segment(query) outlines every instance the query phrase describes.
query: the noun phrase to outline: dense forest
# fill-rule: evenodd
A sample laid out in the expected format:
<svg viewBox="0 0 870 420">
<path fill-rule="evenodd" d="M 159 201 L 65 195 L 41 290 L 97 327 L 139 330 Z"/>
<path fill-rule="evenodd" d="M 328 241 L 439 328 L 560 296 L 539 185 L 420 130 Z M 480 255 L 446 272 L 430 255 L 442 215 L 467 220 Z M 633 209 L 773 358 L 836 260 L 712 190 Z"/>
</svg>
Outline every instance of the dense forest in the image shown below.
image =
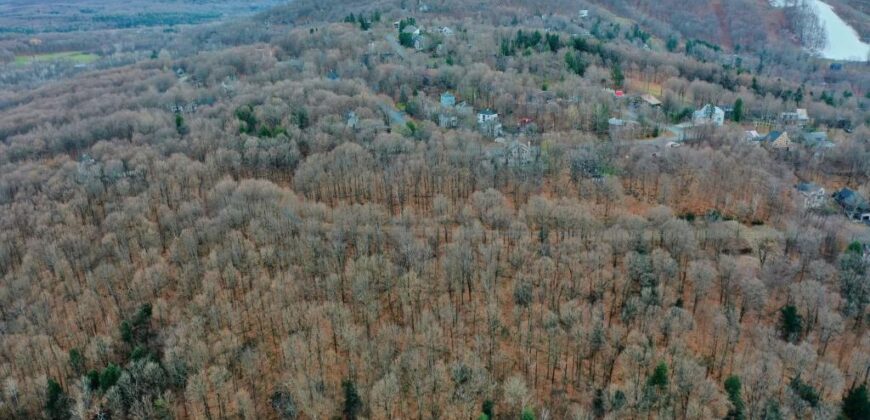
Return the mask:
<svg viewBox="0 0 870 420">
<path fill-rule="evenodd" d="M 97 419 L 364 419 L 713 419 L 870 419 L 870 225 L 848 217 L 830 194 L 843 188 L 870 197 L 870 68 L 867 63 L 831 63 L 813 55 L 792 37 L 736 23 L 723 29 L 714 14 L 669 2 L 480 1 L 440 0 L 297 0 L 257 14 L 219 22 L 156 22 L 157 28 L 113 28 L 120 44 L 105 50 L 102 27 L 67 34 L 8 34 L 0 38 L 0 104 L 0 418 Z M 762 1 L 713 2 L 731 17 L 755 14 L 776 23 L 783 15 Z M 15 58 L 72 50 L 93 51 L 99 58 L 90 64 Z M 707 103 L 729 109 L 725 124 L 688 124 Z M 747 131 L 786 132 L 793 141 L 787 149 L 747 139 Z M 825 188 L 814 204 L 794 186 L 810 182 Z M 797 108 L 813 117 L 804 127 L 782 121 Z M 728 32 L 696 35 L 704 27 Z"/>
</svg>

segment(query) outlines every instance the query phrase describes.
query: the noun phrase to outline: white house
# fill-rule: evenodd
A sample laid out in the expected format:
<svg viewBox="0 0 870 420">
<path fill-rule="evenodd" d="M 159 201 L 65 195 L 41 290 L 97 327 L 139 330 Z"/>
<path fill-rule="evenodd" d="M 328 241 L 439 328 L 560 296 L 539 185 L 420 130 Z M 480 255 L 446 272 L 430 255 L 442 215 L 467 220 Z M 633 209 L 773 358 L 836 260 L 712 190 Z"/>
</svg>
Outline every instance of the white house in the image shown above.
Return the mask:
<svg viewBox="0 0 870 420">
<path fill-rule="evenodd" d="M 486 135 L 492 137 L 497 137 L 501 135 L 502 131 L 502 125 L 499 121 L 497 113 L 489 109 L 478 112 L 477 117 L 478 125 L 481 132 Z"/>
<path fill-rule="evenodd" d="M 804 199 L 804 207 L 808 209 L 816 209 L 824 206 L 828 197 L 824 188 L 813 183 L 801 182 L 795 187 Z"/>
<path fill-rule="evenodd" d="M 498 120 L 498 114 L 490 109 L 485 109 L 477 114 L 477 119 L 479 124 L 496 121 Z"/>
<path fill-rule="evenodd" d="M 758 141 L 764 137 L 759 133 L 755 130 L 749 130 L 744 132 L 745 140 L 750 141 Z"/>
<path fill-rule="evenodd" d="M 349 128 L 356 128 L 360 121 L 359 117 L 357 115 L 354 111 L 351 111 L 347 113 L 346 118 L 347 122 L 346 123 Z"/>
<path fill-rule="evenodd" d="M 405 26 L 402 32 L 411 34 L 413 36 L 418 36 L 422 34 L 422 30 L 419 28 L 413 25 L 407 25 L 409 26 Z"/>
<path fill-rule="evenodd" d="M 698 110 L 693 113 L 693 121 L 695 125 L 705 125 L 712 124 L 716 126 L 724 126 L 725 112 L 720 108 L 707 103 L 704 107 Z"/>
<path fill-rule="evenodd" d="M 802 127 L 808 124 L 810 119 L 807 110 L 802 108 L 798 108 L 793 112 L 784 112 L 780 114 L 780 121 L 783 125 L 790 126 L 792 125 Z"/>
</svg>

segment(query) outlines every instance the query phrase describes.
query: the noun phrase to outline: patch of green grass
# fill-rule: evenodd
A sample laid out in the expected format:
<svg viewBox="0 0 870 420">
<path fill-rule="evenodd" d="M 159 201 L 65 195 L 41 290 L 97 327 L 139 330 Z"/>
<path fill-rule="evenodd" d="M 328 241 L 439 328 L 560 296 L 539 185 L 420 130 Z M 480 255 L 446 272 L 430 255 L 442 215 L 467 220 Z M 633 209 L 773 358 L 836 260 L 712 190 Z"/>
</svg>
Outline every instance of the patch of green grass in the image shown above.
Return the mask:
<svg viewBox="0 0 870 420">
<path fill-rule="evenodd" d="M 99 55 L 77 51 L 68 52 L 50 53 L 30 55 L 20 55 L 15 57 L 15 64 L 21 66 L 29 64 L 33 62 L 43 62 L 59 60 L 71 61 L 77 64 L 87 64 L 95 61 L 99 59 Z"/>
</svg>

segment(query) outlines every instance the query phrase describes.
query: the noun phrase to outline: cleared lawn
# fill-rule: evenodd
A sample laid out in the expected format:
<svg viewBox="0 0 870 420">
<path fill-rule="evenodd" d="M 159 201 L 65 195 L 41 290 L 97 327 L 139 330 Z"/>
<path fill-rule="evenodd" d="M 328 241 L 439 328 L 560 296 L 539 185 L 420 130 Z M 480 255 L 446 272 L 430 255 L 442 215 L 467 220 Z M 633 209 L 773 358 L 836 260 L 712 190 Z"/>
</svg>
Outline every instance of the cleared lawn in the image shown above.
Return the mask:
<svg viewBox="0 0 870 420">
<path fill-rule="evenodd" d="M 48 61 L 61 60 L 72 61 L 78 64 L 87 64 L 95 61 L 100 58 L 98 55 L 90 53 L 86 53 L 78 51 L 74 51 L 70 52 L 66 52 L 16 56 L 15 61 L 15 65 L 25 65 L 37 61 Z"/>
</svg>

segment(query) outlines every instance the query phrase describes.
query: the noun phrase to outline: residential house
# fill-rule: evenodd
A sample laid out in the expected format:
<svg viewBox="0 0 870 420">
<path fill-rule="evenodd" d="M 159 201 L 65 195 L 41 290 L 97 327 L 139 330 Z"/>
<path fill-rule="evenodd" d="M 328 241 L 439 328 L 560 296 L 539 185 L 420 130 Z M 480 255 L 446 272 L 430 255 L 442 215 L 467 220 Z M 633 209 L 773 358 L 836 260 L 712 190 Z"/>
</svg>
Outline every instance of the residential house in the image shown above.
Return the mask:
<svg viewBox="0 0 870 420">
<path fill-rule="evenodd" d="M 648 105 L 652 107 L 658 107 L 662 105 L 662 103 L 659 99 L 654 96 L 650 94 L 643 94 L 642 96 L 641 94 L 641 99 Z"/>
<path fill-rule="evenodd" d="M 355 112 L 351 111 L 347 113 L 346 118 L 346 123 L 349 128 L 355 129 L 359 123 L 359 118 Z"/>
<path fill-rule="evenodd" d="M 539 128 L 535 122 L 531 117 L 522 117 L 518 119 L 518 128 L 519 132 L 524 134 L 531 135 L 538 134 Z"/>
<path fill-rule="evenodd" d="M 406 25 L 401 30 L 402 34 L 408 34 L 411 36 L 412 46 L 417 50 L 421 50 L 427 47 L 428 41 L 427 37 L 423 34 L 423 30 L 414 25 Z"/>
<path fill-rule="evenodd" d="M 804 197 L 804 208 L 809 209 L 817 209 L 823 207 L 827 201 L 827 196 L 824 188 L 814 183 L 801 182 L 796 187 L 797 191 Z"/>
<path fill-rule="evenodd" d="M 498 160 L 509 166 L 520 166 L 529 164 L 535 161 L 541 152 L 539 146 L 532 146 L 530 141 L 524 142 L 514 136 L 509 139 L 500 137 L 496 139 L 494 144 L 487 148 L 486 155 L 489 159 Z"/>
<path fill-rule="evenodd" d="M 725 111 L 720 108 L 707 103 L 705 106 L 693 113 L 693 123 L 696 125 L 714 125 L 719 127 L 724 125 Z"/>
<path fill-rule="evenodd" d="M 456 97 L 450 92 L 448 91 L 441 94 L 440 98 L 440 102 L 441 106 L 447 108 L 453 108 L 456 104 Z"/>
<path fill-rule="evenodd" d="M 822 131 L 817 131 L 815 132 L 807 132 L 802 134 L 802 137 L 805 142 L 810 142 L 815 143 L 828 141 L 828 137 L 826 132 Z"/>
<path fill-rule="evenodd" d="M 438 114 L 438 123 L 439 127 L 444 128 L 454 128 L 458 127 L 459 123 L 459 117 L 452 112 L 442 112 Z"/>
<path fill-rule="evenodd" d="M 792 145 L 792 143 L 787 132 L 781 131 L 772 131 L 762 140 L 776 149 L 781 149 L 788 150 Z"/>
<path fill-rule="evenodd" d="M 497 113 L 490 109 L 485 109 L 477 114 L 477 119 L 479 124 L 485 123 L 487 122 L 498 121 L 499 118 Z"/>
<path fill-rule="evenodd" d="M 481 132 L 486 135 L 492 137 L 497 137 L 501 135 L 502 131 L 502 125 L 499 120 L 498 114 L 489 109 L 485 109 L 477 114 L 478 125 Z"/>
<path fill-rule="evenodd" d="M 855 191 L 848 188 L 843 188 L 843 189 L 836 191 L 833 195 L 834 200 L 841 206 L 848 217 L 860 220 L 870 220 L 870 205 L 865 198 Z"/>
<path fill-rule="evenodd" d="M 408 25 L 403 28 L 402 32 L 404 33 L 408 33 L 414 36 L 418 36 L 422 33 L 421 29 L 413 25 Z"/>
<path fill-rule="evenodd" d="M 603 90 L 613 95 L 614 97 L 619 98 L 624 98 L 626 93 L 622 90 L 616 90 L 608 88 L 604 88 Z"/>
<path fill-rule="evenodd" d="M 82 181 L 89 178 L 97 178 L 101 176 L 102 172 L 102 165 L 89 155 L 87 154 L 82 154 L 77 164 L 77 171 L 79 176 L 79 180 Z"/>
<path fill-rule="evenodd" d="M 519 165 L 526 165 L 532 163 L 539 153 L 539 148 L 531 145 L 529 141 L 523 143 L 515 139 L 506 145 L 507 157 L 508 164 Z"/>
<path fill-rule="evenodd" d="M 853 132 L 852 127 L 852 123 L 850 119 L 846 118 L 839 118 L 836 123 L 835 126 L 837 128 L 842 129 L 848 133 L 852 133 Z"/>
<path fill-rule="evenodd" d="M 478 126 L 481 133 L 489 137 L 497 137 L 503 134 L 502 128 L 502 124 L 496 120 L 494 121 L 489 121 L 479 124 Z"/>
<path fill-rule="evenodd" d="M 415 50 L 420 51 L 426 49 L 430 45 L 429 38 L 426 36 L 421 34 L 419 35 L 413 35 L 413 46 Z"/>
<path fill-rule="evenodd" d="M 820 132 L 805 133 L 802 135 L 803 143 L 806 147 L 814 151 L 814 155 L 821 155 L 830 150 L 836 147 L 835 143 L 831 142 L 825 132 L 819 131 Z"/>
<path fill-rule="evenodd" d="M 809 122 L 809 117 L 806 109 L 799 108 L 792 112 L 784 112 L 780 114 L 780 123 L 785 126 L 791 126 L 802 127 L 806 126 Z"/>
<path fill-rule="evenodd" d="M 579 18 L 583 19 L 584 18 L 588 18 L 589 16 L 589 10 L 587 9 L 580 9 L 578 13 Z"/>
<path fill-rule="evenodd" d="M 438 31 L 441 35 L 446 36 L 452 36 L 454 33 L 454 31 L 450 28 L 446 26 L 445 26 L 438 28 Z"/>
<path fill-rule="evenodd" d="M 750 141 L 759 141 L 764 137 L 755 130 L 749 130 L 744 132 L 744 136 L 745 140 Z"/>
<path fill-rule="evenodd" d="M 613 128 L 622 127 L 626 125 L 625 121 L 621 119 L 613 117 L 608 120 L 608 124 L 611 129 Z"/>
</svg>

